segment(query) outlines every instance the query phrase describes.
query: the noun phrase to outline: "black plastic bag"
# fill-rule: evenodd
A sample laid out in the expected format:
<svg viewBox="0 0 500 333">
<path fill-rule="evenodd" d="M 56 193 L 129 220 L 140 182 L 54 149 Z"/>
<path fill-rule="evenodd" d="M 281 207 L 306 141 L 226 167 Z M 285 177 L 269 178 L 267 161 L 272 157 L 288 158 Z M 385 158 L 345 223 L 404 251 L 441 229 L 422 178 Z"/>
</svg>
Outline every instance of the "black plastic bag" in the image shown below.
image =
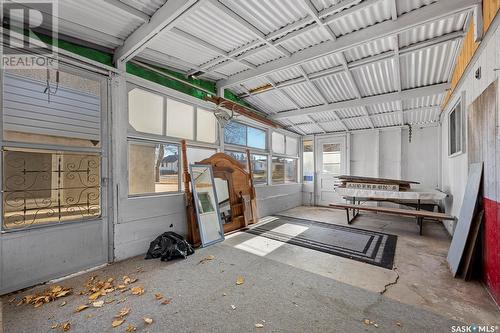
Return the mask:
<svg viewBox="0 0 500 333">
<path fill-rule="evenodd" d="M 178 258 L 185 258 L 189 255 L 193 254 L 194 250 L 192 246 L 181 236 L 173 232 L 169 231 L 162 234 L 150 243 L 150 246 L 145 258 L 146 259 L 161 258 L 162 261 L 167 261 Z"/>
</svg>

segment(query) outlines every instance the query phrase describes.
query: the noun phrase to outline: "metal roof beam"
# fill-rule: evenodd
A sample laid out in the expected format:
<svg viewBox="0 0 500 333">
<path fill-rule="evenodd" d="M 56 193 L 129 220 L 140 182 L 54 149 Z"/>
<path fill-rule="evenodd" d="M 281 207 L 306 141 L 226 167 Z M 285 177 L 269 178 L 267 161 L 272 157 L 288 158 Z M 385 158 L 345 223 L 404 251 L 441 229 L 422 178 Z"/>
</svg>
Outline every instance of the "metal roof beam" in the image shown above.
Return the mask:
<svg viewBox="0 0 500 333">
<path fill-rule="evenodd" d="M 338 38 L 334 41 L 329 41 L 295 53 L 288 58 L 283 58 L 261 65 L 257 69 L 244 72 L 233 76 L 230 79 L 218 81 L 217 85 L 223 87 L 235 85 L 253 78 L 261 77 L 283 69 L 293 67 L 305 62 L 327 55 L 344 51 L 374 40 L 394 35 L 411 29 L 426 23 L 440 19 L 447 16 L 469 10 L 482 0 L 442 0 L 413 11 L 400 16 L 397 20 L 386 21 L 354 32 Z"/>
<path fill-rule="evenodd" d="M 345 101 L 337 102 L 325 105 L 318 106 L 282 112 L 281 112 L 270 117 L 273 119 L 281 119 L 289 117 L 313 114 L 334 110 L 357 107 L 361 107 L 373 104 L 379 104 L 427 96 L 430 96 L 444 93 L 450 89 L 451 85 L 450 83 L 442 83 L 434 85 L 411 89 L 405 90 L 401 92 L 396 92 L 383 94 Z"/>
<path fill-rule="evenodd" d="M 172 26 L 173 22 L 189 10 L 195 8 L 197 5 L 205 0 L 169 0 L 155 12 L 148 22 L 144 24 L 134 31 L 116 51 L 114 57 L 114 63 L 125 62 L 131 59 L 145 48 L 146 48 L 155 36 L 165 29 Z"/>
<path fill-rule="evenodd" d="M 150 20 L 150 16 L 143 12 L 118 0 L 103 0 L 104 2 L 109 4 L 137 18 L 143 20 L 141 21 L 147 22 Z"/>
</svg>

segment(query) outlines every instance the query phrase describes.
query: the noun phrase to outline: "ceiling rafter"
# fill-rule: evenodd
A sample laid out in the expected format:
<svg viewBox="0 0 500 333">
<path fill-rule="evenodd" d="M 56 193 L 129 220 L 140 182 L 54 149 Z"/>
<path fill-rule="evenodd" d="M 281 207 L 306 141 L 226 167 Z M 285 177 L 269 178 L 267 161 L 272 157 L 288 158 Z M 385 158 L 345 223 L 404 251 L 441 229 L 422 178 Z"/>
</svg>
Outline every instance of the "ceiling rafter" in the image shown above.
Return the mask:
<svg viewBox="0 0 500 333">
<path fill-rule="evenodd" d="M 288 58 L 283 58 L 264 64 L 253 70 L 249 70 L 233 76 L 226 80 L 221 80 L 216 84 L 220 87 L 226 87 L 241 83 L 250 79 L 264 76 L 283 69 L 289 68 L 308 61 L 327 55 L 341 52 L 374 40 L 391 36 L 414 28 L 429 22 L 435 21 L 444 17 L 472 10 L 482 0 L 441 0 L 399 16 L 397 20 L 393 20 L 385 21 L 340 37 L 335 40 L 322 43 L 295 53 Z"/>
<path fill-rule="evenodd" d="M 169 0 L 162 6 L 151 16 L 150 20 L 142 25 L 131 34 L 116 51 L 114 55 L 114 61 L 116 65 L 121 62 L 125 62 L 131 59 L 147 47 L 158 34 L 166 29 L 172 28 L 173 22 L 190 10 L 196 9 L 198 5 L 206 1 L 207 0 Z"/>
<path fill-rule="evenodd" d="M 305 108 L 298 110 L 293 110 L 280 112 L 270 117 L 273 119 L 279 119 L 296 116 L 300 116 L 334 110 L 365 106 L 375 104 L 379 104 L 401 100 L 406 100 L 414 98 L 430 96 L 442 94 L 449 90 L 452 85 L 449 83 L 442 83 L 433 85 L 410 89 L 399 92 L 393 92 L 350 100 L 332 103 L 329 104 Z"/>
<path fill-rule="evenodd" d="M 461 29 L 460 31 L 454 32 L 428 40 L 411 45 L 397 50 L 398 51 L 393 50 L 381 53 L 380 54 L 364 58 L 348 63 L 348 68 L 352 69 L 387 60 L 388 59 L 395 58 L 397 53 L 401 56 L 426 49 L 438 45 L 463 38 L 465 34 Z M 308 76 L 311 81 L 315 81 L 329 76 L 341 73 L 346 69 L 341 65 L 336 67 L 327 69 L 317 72 L 308 74 Z M 275 84 L 278 87 L 285 87 L 306 82 L 303 76 L 295 78 Z M 262 90 L 255 93 L 256 94 L 264 93 L 269 90 Z M 244 94 L 238 97 L 242 98 L 248 97 Z"/>
<path fill-rule="evenodd" d="M 104 2 L 109 4 L 116 8 L 121 10 L 145 22 L 147 22 L 150 20 L 150 16 L 147 14 L 137 9 L 136 8 L 124 3 L 119 0 L 103 0 Z"/>
</svg>

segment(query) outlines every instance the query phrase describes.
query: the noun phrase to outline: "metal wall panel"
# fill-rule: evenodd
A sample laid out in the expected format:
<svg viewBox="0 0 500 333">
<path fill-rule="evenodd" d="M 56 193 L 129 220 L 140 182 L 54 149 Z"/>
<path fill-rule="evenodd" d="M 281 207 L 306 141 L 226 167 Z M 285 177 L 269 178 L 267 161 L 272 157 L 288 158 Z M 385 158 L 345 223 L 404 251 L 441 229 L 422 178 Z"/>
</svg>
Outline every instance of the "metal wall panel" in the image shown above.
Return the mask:
<svg viewBox="0 0 500 333">
<path fill-rule="evenodd" d="M 4 130 L 68 137 L 100 141 L 101 133 L 101 102 L 99 96 L 89 94 L 62 87 L 59 87 L 57 94 L 51 97 L 50 104 L 48 100 L 48 95 L 44 93 L 46 87 L 45 82 L 5 73 L 4 78 Z"/>
</svg>

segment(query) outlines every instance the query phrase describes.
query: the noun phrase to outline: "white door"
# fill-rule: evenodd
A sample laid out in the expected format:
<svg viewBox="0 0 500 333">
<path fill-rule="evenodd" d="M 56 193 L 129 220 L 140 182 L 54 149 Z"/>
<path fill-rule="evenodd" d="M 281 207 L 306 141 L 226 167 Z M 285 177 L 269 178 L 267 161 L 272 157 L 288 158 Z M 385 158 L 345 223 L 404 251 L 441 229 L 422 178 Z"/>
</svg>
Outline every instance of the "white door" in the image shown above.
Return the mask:
<svg viewBox="0 0 500 333">
<path fill-rule="evenodd" d="M 318 139 L 317 144 L 317 172 L 316 201 L 317 205 L 323 206 L 327 206 L 331 203 L 337 202 L 341 202 L 341 197 L 335 193 L 335 187 L 338 183 L 338 176 L 346 174 L 347 170 L 346 137 L 342 136 L 340 137 L 331 137 Z"/>
</svg>

